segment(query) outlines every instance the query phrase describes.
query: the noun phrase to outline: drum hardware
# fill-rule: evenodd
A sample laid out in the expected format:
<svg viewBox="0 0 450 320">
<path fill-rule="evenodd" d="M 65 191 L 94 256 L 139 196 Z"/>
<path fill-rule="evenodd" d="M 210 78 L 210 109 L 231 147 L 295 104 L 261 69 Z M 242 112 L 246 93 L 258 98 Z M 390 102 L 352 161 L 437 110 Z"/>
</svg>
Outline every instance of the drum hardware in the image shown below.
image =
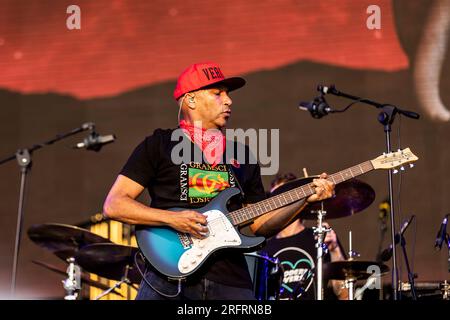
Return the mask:
<svg viewBox="0 0 450 320">
<path fill-rule="evenodd" d="M 340 280 L 344 280 L 344 288 L 348 289 L 348 300 L 356 300 L 361 295 L 363 291 L 373 284 L 372 281 L 380 279 L 378 278 L 390 270 L 386 265 L 371 261 L 365 261 L 355 260 L 361 255 L 352 249 L 352 232 L 349 230 L 349 253 L 348 251 L 349 259 L 342 261 L 336 261 L 328 263 L 324 265 L 324 275 L 326 279 Z M 360 290 L 355 290 L 356 281 L 369 279 L 373 277 L 373 280 L 367 281 L 366 285 Z"/>
<path fill-rule="evenodd" d="M 357 280 L 364 280 L 373 277 L 380 277 L 389 271 L 389 267 L 383 264 L 380 264 L 374 261 L 364 261 L 356 260 L 353 258 L 349 258 L 348 260 L 331 262 L 324 265 L 324 276 L 326 279 L 343 280 L 345 288 L 347 288 L 349 292 L 349 300 L 355 300 L 355 293 L 354 286 Z"/>
<path fill-rule="evenodd" d="M 78 292 L 81 288 L 81 277 L 80 279 L 81 272 L 80 268 L 75 262 L 75 258 L 71 257 L 66 260 L 69 264 L 67 271 L 68 278 L 63 281 L 63 286 L 67 293 L 65 297 L 63 298 L 66 300 L 76 300 L 78 297 Z"/>
<path fill-rule="evenodd" d="M 450 300 L 450 283 L 446 280 L 443 282 L 419 282 L 415 283 L 415 287 L 417 299 L 426 299 L 439 298 L 443 300 Z M 401 282 L 399 285 L 399 291 L 406 295 L 411 294 L 412 298 L 412 285 L 408 282 Z"/>
<path fill-rule="evenodd" d="M 89 231 L 78 227 L 63 224 L 53 223 L 33 225 L 28 229 L 28 235 L 30 239 L 38 245 L 50 251 L 63 260 L 68 263 L 68 267 L 66 271 L 67 277 L 62 283 L 66 293 L 65 300 L 76 300 L 81 287 L 81 271 L 76 256 L 78 251 L 82 248 L 90 244 L 101 243 L 111 243 L 108 239 L 104 238 Z"/>
<path fill-rule="evenodd" d="M 445 280 L 444 283 L 442 290 L 443 290 L 443 299 L 446 300 L 450 300 L 450 283 L 447 282 L 447 280 Z"/>
<path fill-rule="evenodd" d="M 108 294 L 112 291 L 120 287 L 124 283 L 136 289 L 135 283 L 140 283 L 142 278 L 138 270 L 134 265 L 134 259 L 135 255 L 138 251 L 138 248 L 130 246 L 114 244 L 115 243 L 95 243 L 97 244 L 88 245 L 80 249 L 77 253 L 75 259 L 83 269 L 91 273 L 93 273 L 105 278 L 118 281 L 115 285 L 109 288 L 95 298 L 97 300 Z M 141 269 L 146 268 L 142 264 Z"/>
<path fill-rule="evenodd" d="M 355 288 L 356 279 L 357 278 L 352 275 L 348 275 L 344 281 L 344 286 L 348 291 L 348 300 L 354 300 Z M 354 261 L 356 257 L 357 258 L 361 256 L 360 255 L 359 253 L 353 250 L 352 245 L 352 232 L 350 229 L 349 234 L 349 249 L 348 256 L 349 256 L 348 260 L 350 261 Z"/>
<path fill-rule="evenodd" d="M 109 289 L 109 286 L 106 285 L 96 280 L 91 279 L 87 274 L 81 273 L 80 277 L 82 285 L 84 283 L 90 286 L 91 286 L 104 290 Z M 62 275 L 67 275 L 67 268 L 63 268 L 56 266 L 40 261 L 36 260 L 32 260 L 32 263 L 43 267 L 47 269 Z M 112 292 L 123 297 L 123 295 L 119 292 L 115 290 Z"/>
<path fill-rule="evenodd" d="M 125 269 L 124 275 L 120 281 L 116 282 L 117 283 L 113 286 L 109 288 L 96 297 L 95 298 L 94 300 L 98 300 L 105 296 L 116 289 L 116 288 L 120 288 L 120 286 L 124 283 L 132 286 L 132 284 L 128 277 L 129 270 L 130 268 L 128 264 Z"/>
<path fill-rule="evenodd" d="M 243 253 L 246 258 L 253 284 L 253 291 L 257 300 L 278 300 L 283 279 L 284 274 L 284 270 L 278 258 L 269 257 L 266 253 L 262 252 L 260 253 Z"/>
<path fill-rule="evenodd" d="M 349 258 L 348 260 L 355 260 L 355 258 L 359 258 L 360 257 L 360 253 L 356 251 L 353 250 L 352 245 L 352 231 L 349 231 L 349 250 L 348 254 Z"/>
<path fill-rule="evenodd" d="M 292 296 L 295 298 L 292 300 L 297 300 L 301 298 L 301 297 L 306 291 L 304 285 L 305 287 L 305 281 L 311 276 L 313 271 L 308 271 L 310 272 L 306 272 L 302 275 L 297 284 L 293 289 Z"/>
<path fill-rule="evenodd" d="M 316 299 L 319 300 L 323 300 L 323 273 L 322 275 L 323 267 L 323 256 L 328 250 L 327 246 L 324 242 L 325 237 L 327 232 L 329 232 L 333 229 L 323 226 L 323 219 L 327 212 L 323 210 L 323 201 L 322 204 L 322 209 L 317 210 L 317 227 L 313 227 L 313 231 L 316 238 L 317 260 L 317 269 Z"/>
<path fill-rule="evenodd" d="M 362 300 L 363 295 L 366 289 L 367 289 L 375 285 L 378 280 L 378 275 L 376 274 L 372 274 L 367 280 L 363 287 L 355 289 L 354 299 L 357 300 Z"/>
</svg>

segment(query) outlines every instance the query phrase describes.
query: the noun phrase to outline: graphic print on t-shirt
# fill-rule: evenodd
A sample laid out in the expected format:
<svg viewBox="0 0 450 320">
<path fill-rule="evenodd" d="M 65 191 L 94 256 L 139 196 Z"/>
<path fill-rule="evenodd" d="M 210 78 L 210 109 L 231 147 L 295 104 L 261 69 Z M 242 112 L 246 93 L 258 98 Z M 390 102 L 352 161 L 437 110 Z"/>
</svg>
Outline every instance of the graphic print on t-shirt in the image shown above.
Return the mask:
<svg viewBox="0 0 450 320">
<path fill-rule="evenodd" d="M 282 287 L 280 290 L 280 299 L 295 299 L 300 297 L 308 291 L 313 282 L 313 271 L 315 267 L 314 260 L 308 252 L 298 247 L 287 247 L 281 250 L 280 250 L 274 254 L 274 257 L 279 259 L 280 263 L 284 270 L 283 275 Z"/>
<path fill-rule="evenodd" d="M 180 181 L 185 181 L 186 179 L 185 174 L 188 178 L 188 184 L 181 184 L 181 193 L 188 196 L 184 198 L 191 204 L 207 203 L 225 189 L 230 187 L 230 175 L 226 165 L 217 165 L 213 166 L 208 164 L 203 164 L 192 162 L 185 167 L 185 170 L 181 170 L 180 175 Z"/>
</svg>

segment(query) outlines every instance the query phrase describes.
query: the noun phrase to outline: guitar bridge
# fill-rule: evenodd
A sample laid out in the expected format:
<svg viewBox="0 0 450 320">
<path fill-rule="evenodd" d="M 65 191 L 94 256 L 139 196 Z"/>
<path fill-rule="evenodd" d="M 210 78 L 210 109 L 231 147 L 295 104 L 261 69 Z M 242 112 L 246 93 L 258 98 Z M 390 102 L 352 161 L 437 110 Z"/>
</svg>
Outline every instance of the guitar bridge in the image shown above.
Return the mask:
<svg viewBox="0 0 450 320">
<path fill-rule="evenodd" d="M 182 233 L 178 233 L 178 237 L 184 249 L 189 249 L 193 244 L 193 242 L 191 238 L 188 234 Z"/>
</svg>

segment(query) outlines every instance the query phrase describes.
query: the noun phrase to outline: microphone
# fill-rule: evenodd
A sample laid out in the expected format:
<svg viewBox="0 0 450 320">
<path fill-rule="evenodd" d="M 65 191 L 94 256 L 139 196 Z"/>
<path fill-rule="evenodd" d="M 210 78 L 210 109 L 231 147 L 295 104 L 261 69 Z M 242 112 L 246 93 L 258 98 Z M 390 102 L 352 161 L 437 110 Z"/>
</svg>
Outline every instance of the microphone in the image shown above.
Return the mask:
<svg viewBox="0 0 450 320">
<path fill-rule="evenodd" d="M 448 218 L 449 214 L 446 214 L 442 222 L 439 230 L 436 236 L 435 245 L 436 246 L 434 246 L 436 250 L 440 250 L 444 241 L 446 238 L 447 234 L 446 230 L 448 221 Z"/>
<path fill-rule="evenodd" d="M 318 91 L 325 95 L 325 94 L 329 94 L 340 95 L 340 92 L 337 90 L 336 90 L 334 85 L 329 86 L 319 85 L 317 87 L 317 91 Z"/>
<path fill-rule="evenodd" d="M 299 105 L 299 109 L 306 111 L 309 111 L 312 117 L 317 119 L 321 118 L 329 113 L 334 112 L 328 104 L 323 96 L 319 96 L 321 97 L 317 97 L 311 102 L 300 102 Z"/>
<path fill-rule="evenodd" d="M 403 224 L 400 230 L 395 236 L 395 241 L 394 239 L 395 244 L 398 244 L 403 236 L 404 233 L 412 221 L 415 217 L 415 215 L 411 215 L 410 219 L 403 223 Z M 393 247 L 392 244 L 388 248 L 383 251 L 380 256 L 382 262 L 383 261 L 388 261 L 392 256 Z"/>
<path fill-rule="evenodd" d="M 78 143 L 72 148 L 77 149 L 81 149 L 85 148 L 86 150 L 90 150 L 98 152 L 105 145 L 111 143 L 115 141 L 116 137 L 114 134 L 108 135 L 100 135 L 94 131 L 86 138 L 81 142 Z"/>
</svg>

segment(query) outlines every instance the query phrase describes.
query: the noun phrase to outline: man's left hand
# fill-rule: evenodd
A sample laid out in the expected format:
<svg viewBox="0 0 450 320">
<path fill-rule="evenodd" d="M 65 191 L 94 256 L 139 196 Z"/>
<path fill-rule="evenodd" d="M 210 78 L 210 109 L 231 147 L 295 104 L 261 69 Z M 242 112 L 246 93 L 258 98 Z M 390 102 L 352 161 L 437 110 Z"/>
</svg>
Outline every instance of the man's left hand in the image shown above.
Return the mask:
<svg viewBox="0 0 450 320">
<path fill-rule="evenodd" d="M 319 178 L 320 179 L 315 179 L 313 180 L 313 184 L 315 187 L 315 193 L 307 198 L 308 203 L 320 201 L 330 198 L 334 195 L 335 184 L 331 181 L 327 180 L 328 175 L 326 173 L 322 173 Z"/>
</svg>

